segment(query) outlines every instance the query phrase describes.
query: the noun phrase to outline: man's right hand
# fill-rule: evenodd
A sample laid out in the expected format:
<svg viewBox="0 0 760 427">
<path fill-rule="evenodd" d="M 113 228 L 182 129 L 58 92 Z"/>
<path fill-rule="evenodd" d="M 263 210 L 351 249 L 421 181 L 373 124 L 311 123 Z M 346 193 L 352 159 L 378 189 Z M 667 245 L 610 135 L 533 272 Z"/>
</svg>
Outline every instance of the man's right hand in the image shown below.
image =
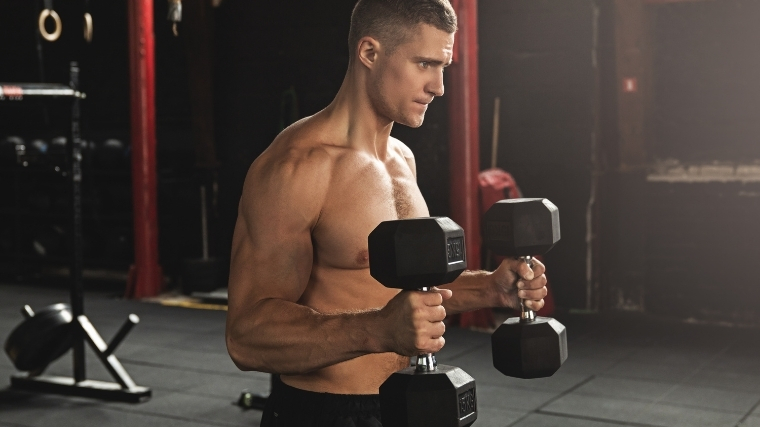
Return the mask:
<svg viewBox="0 0 760 427">
<path fill-rule="evenodd" d="M 452 290 L 433 288 L 427 292 L 415 291 L 400 291 L 381 311 L 383 322 L 383 337 L 389 350 L 398 354 L 411 357 L 428 353 L 435 353 L 441 350 L 446 342 L 443 336 L 445 329 L 443 321 L 447 315 L 442 303 L 452 297 Z"/>
</svg>

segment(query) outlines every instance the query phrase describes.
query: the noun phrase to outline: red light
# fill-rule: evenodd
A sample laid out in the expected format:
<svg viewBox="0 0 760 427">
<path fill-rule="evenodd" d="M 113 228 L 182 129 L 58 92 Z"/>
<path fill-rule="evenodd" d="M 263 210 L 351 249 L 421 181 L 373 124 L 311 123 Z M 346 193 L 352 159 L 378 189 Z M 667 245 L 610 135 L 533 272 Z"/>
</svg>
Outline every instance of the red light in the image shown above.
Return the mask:
<svg viewBox="0 0 760 427">
<path fill-rule="evenodd" d="M 634 93 L 638 92 L 638 88 L 637 79 L 635 78 L 626 78 L 624 79 L 623 80 L 623 92 L 626 93 Z"/>
</svg>

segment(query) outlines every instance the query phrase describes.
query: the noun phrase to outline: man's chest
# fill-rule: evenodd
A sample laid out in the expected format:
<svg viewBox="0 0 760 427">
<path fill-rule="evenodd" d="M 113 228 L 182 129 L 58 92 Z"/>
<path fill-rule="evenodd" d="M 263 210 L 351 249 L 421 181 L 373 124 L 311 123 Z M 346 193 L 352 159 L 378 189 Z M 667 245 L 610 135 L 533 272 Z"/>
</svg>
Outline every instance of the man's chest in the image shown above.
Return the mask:
<svg viewBox="0 0 760 427">
<path fill-rule="evenodd" d="M 427 216 L 429 212 L 411 171 L 392 171 L 368 169 L 360 171 L 349 178 L 332 185 L 318 223 L 313 232 L 315 255 L 315 261 L 323 265 L 349 269 L 368 268 L 367 237 L 381 221 Z"/>
</svg>

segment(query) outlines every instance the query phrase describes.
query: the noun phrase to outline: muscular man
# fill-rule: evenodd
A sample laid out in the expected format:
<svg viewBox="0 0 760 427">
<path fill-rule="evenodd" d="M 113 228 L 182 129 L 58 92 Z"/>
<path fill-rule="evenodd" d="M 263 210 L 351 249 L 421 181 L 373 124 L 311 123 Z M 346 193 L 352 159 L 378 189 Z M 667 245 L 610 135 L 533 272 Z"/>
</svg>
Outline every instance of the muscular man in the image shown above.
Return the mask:
<svg viewBox="0 0 760 427">
<path fill-rule="evenodd" d="M 541 309 L 546 292 L 544 266 L 537 262 L 532 271 L 524 262 L 507 260 L 494 273 L 470 271 L 434 294 L 387 289 L 369 275 L 367 237 L 381 221 L 430 215 L 416 182 L 414 155 L 403 143 L 389 136 L 394 122 L 417 128 L 422 124 L 428 103 L 444 94 L 443 71 L 451 62 L 457 16 L 447 0 L 359 0 L 352 15 L 349 43 L 351 59 L 345 79 L 333 102 L 325 109 L 286 128 L 252 165 L 246 178 L 233 240 L 226 342 L 231 358 L 240 369 L 280 374 L 282 380 L 274 386 L 261 426 L 379 426 L 378 387 L 394 372 L 409 365 L 411 355 L 438 351 L 444 346 L 444 317 L 449 314 L 487 307 L 519 307 L 518 297 L 525 298 L 530 309 Z"/>
</svg>

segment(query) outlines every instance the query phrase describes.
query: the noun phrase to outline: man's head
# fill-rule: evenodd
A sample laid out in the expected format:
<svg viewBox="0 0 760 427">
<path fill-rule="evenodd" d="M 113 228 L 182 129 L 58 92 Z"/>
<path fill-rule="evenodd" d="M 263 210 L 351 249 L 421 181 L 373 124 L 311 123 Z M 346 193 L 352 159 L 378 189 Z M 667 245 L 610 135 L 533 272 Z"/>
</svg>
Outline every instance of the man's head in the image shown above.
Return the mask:
<svg viewBox="0 0 760 427">
<path fill-rule="evenodd" d="M 457 27 L 456 15 L 448 0 L 359 0 L 353 11 L 349 36 L 350 66 L 359 66 L 368 71 L 367 88 L 369 97 L 376 111 L 391 120 L 413 127 L 422 125 L 427 104 L 435 97 L 443 94 L 442 69 L 451 62 L 454 37 Z"/>
<path fill-rule="evenodd" d="M 349 35 L 349 44 L 350 60 L 354 61 L 357 46 L 362 37 L 369 36 L 374 38 L 383 43 L 387 52 L 391 53 L 410 38 L 418 24 L 427 24 L 447 33 L 455 33 L 457 29 L 457 18 L 455 12 L 448 0 L 359 0 L 355 6 L 352 14 Z"/>
</svg>

